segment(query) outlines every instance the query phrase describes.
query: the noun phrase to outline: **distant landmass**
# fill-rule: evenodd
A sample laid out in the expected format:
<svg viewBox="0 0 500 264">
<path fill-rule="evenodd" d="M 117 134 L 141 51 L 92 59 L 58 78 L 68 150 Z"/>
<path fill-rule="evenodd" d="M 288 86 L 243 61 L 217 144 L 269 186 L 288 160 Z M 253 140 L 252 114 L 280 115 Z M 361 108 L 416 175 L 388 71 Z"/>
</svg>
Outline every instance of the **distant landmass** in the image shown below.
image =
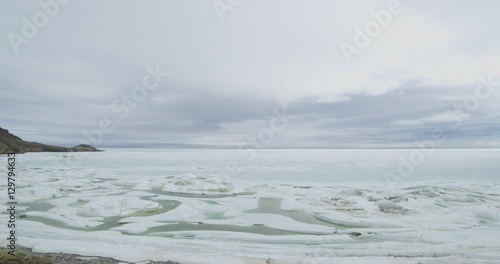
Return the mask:
<svg viewBox="0 0 500 264">
<path fill-rule="evenodd" d="M 96 152 L 101 151 L 90 145 L 85 144 L 81 144 L 74 147 L 70 148 L 48 145 L 43 144 L 35 142 L 28 142 L 12 134 L 6 129 L 0 128 L 0 154 L 15 153 L 38 152 Z"/>
</svg>

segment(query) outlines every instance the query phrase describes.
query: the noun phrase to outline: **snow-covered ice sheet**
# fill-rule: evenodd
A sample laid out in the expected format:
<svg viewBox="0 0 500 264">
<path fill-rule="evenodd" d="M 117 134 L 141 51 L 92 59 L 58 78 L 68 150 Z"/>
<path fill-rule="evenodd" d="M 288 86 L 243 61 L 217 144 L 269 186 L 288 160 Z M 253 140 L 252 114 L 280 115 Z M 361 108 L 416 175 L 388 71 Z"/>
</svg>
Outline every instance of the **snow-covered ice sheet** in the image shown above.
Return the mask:
<svg viewBox="0 0 500 264">
<path fill-rule="evenodd" d="M 255 163 L 242 166 L 242 173 L 229 177 L 217 177 L 227 161 L 233 159 L 233 150 L 166 150 L 136 151 L 112 150 L 104 153 L 89 153 L 78 166 L 54 166 L 66 160 L 62 155 L 55 153 L 33 153 L 18 156 L 17 192 L 19 231 L 18 244 L 43 252 L 65 252 L 86 255 L 111 257 L 124 261 L 173 260 L 185 263 L 377 263 L 500 263 L 500 184 L 498 180 L 500 151 L 440 152 L 414 175 L 399 182 L 397 188 L 390 187 L 383 176 L 385 171 L 397 169 L 397 156 L 407 153 L 403 151 L 294 151 L 263 151 Z M 2 195 L 0 221 L 7 222 L 6 201 Z M 0 229 L 0 236 L 6 236 L 5 229 Z M 0 188 L 7 189 L 3 181 Z"/>
</svg>

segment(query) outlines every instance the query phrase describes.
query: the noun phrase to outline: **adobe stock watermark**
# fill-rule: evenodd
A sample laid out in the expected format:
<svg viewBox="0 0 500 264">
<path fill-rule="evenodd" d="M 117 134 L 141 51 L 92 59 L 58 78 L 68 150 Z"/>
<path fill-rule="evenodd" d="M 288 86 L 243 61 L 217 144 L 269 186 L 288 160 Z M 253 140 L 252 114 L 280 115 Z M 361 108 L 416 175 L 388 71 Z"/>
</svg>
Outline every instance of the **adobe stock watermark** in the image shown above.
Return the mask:
<svg viewBox="0 0 500 264">
<path fill-rule="evenodd" d="M 129 93 L 121 94 L 119 99 L 115 99 L 110 106 L 111 111 L 116 114 L 119 114 L 118 119 L 124 121 L 130 114 L 131 110 L 136 109 L 140 103 L 146 99 L 150 92 L 157 88 L 164 78 L 169 76 L 169 72 L 162 72 L 159 65 L 157 64 L 154 69 L 150 66 L 145 67 L 148 74 L 143 77 L 141 85 L 137 85 L 130 90 Z M 115 126 L 115 120 L 108 118 L 104 118 L 99 121 L 99 127 L 91 130 L 83 130 L 82 133 L 92 145 L 97 146 L 101 145 L 104 139 L 104 135 L 114 132 Z"/>
<path fill-rule="evenodd" d="M 268 126 L 260 129 L 255 135 L 250 136 L 244 141 L 239 144 L 237 152 L 244 160 L 247 164 L 253 162 L 256 158 L 259 151 L 267 148 L 272 141 L 290 125 L 290 120 L 292 120 L 296 117 L 287 114 L 286 106 L 283 106 L 281 110 L 275 107 L 272 111 L 274 115 L 269 121 Z M 242 172 L 241 161 L 234 159 L 235 160 L 230 160 L 226 163 L 225 170 L 222 177 L 228 182 L 233 175 L 237 175 Z"/>
<path fill-rule="evenodd" d="M 38 4 L 41 10 L 35 12 L 30 19 L 26 17 L 22 17 L 21 21 L 24 23 L 21 27 L 20 34 L 10 32 L 6 35 L 12 48 L 16 54 L 18 53 L 22 44 L 28 44 L 30 40 L 37 36 L 41 29 L 47 26 L 50 20 L 59 14 L 62 6 L 66 5 L 72 1 L 70 0 L 40 0 Z"/>
<path fill-rule="evenodd" d="M 116 122 L 120 120 L 122 121 L 129 117 L 131 111 L 137 108 L 141 102 L 145 100 L 151 92 L 158 88 L 161 83 L 169 76 L 169 72 L 164 72 L 160 69 L 160 65 L 156 64 L 154 68 L 148 65 L 145 69 L 147 73 L 143 78 L 141 84 L 135 86 L 126 93 L 120 95 L 120 98 L 115 99 L 110 106 L 110 111 L 116 115 L 118 115 L 115 119 L 105 118 L 100 119 L 96 128 L 88 130 L 83 130 L 82 133 L 86 140 L 79 143 L 92 145 L 97 148 L 101 145 L 105 138 L 105 135 L 112 133 L 116 127 Z M 66 160 L 67 167 L 79 165 L 83 159 L 83 156 L 88 155 L 88 153 L 82 152 L 74 152 L 76 154 Z"/>
<path fill-rule="evenodd" d="M 226 14 L 229 13 L 233 12 L 236 8 L 242 4 L 243 0 L 213 0 L 212 4 L 218 16 L 221 21 L 224 21 Z"/>
<path fill-rule="evenodd" d="M 370 12 L 372 19 L 365 24 L 363 28 L 357 27 L 354 28 L 355 35 L 354 36 L 351 44 L 346 42 L 342 42 L 338 45 L 347 63 L 351 63 L 353 54 L 360 54 L 363 50 L 369 46 L 373 39 L 379 36 L 384 28 L 385 28 L 392 22 L 393 16 L 400 14 L 403 10 L 403 6 L 400 0 L 390 0 L 387 5 L 385 10 L 373 11 Z"/>
<path fill-rule="evenodd" d="M 495 82 L 491 74 L 486 78 L 482 76 L 478 78 L 479 84 L 474 87 L 474 94 L 463 99 L 461 103 L 456 103 L 450 107 L 451 108 L 442 115 L 442 121 L 453 124 L 449 128 L 445 129 L 439 128 L 434 129 L 430 138 L 425 140 L 421 141 L 415 143 L 418 148 L 413 150 L 407 157 L 398 156 L 399 163 L 397 172 L 387 171 L 384 176 L 387 183 L 390 189 L 394 190 L 397 183 L 411 176 L 416 170 L 420 166 L 425 163 L 426 160 L 433 155 L 438 145 L 444 143 L 448 138 L 448 133 L 458 130 L 465 119 L 471 116 L 474 112 L 478 111 L 482 102 L 489 100 L 500 86 L 500 82 Z"/>
<path fill-rule="evenodd" d="M 267 126 L 262 128 L 255 134 L 250 136 L 244 141 L 239 144 L 237 152 L 243 159 L 246 164 L 250 163 L 255 160 L 259 151 L 268 147 L 270 143 L 290 125 L 290 120 L 293 120 L 295 117 L 291 115 L 287 114 L 286 106 L 282 106 L 282 110 L 276 107 L 272 109 L 274 115 L 268 122 Z M 226 162 L 225 167 L 223 172 L 219 172 L 212 175 L 217 186 L 217 188 L 224 188 L 228 186 L 233 176 L 241 173 L 243 169 L 242 168 L 241 160 L 235 159 Z M 198 210 L 203 210 L 210 204 L 204 203 L 198 203 L 195 199 L 193 206 L 189 206 L 186 210 L 182 211 L 183 219 L 188 220 L 190 215 Z M 203 189 L 207 191 L 209 186 L 213 187 L 210 183 Z"/>
</svg>

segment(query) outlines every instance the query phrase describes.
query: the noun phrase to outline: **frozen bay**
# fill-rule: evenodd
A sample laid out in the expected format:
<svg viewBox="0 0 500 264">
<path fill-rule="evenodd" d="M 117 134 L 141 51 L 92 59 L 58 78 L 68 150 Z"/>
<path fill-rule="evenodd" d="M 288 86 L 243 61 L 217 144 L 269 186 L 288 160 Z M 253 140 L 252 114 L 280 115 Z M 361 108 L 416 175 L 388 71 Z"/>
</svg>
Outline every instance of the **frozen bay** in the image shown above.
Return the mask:
<svg viewBox="0 0 500 264">
<path fill-rule="evenodd" d="M 101 153 L 85 153 L 81 157 L 76 153 L 33 153 L 17 155 L 18 244 L 42 252 L 62 252 L 112 257 L 123 261 L 172 260 L 185 263 L 302 263 L 357 263 L 368 259 L 388 263 L 472 263 L 495 263 L 500 257 L 500 150 L 436 150 L 415 167 L 411 160 L 415 160 L 415 150 L 259 150 L 254 157 L 249 151 L 228 150 L 183 150 L 109 149 Z M 2 195 L 2 221 L 7 222 L 6 199 Z M 400 175 L 400 167 L 412 173 Z M 0 186 L 5 190 L 7 185 L 3 181 Z"/>
</svg>

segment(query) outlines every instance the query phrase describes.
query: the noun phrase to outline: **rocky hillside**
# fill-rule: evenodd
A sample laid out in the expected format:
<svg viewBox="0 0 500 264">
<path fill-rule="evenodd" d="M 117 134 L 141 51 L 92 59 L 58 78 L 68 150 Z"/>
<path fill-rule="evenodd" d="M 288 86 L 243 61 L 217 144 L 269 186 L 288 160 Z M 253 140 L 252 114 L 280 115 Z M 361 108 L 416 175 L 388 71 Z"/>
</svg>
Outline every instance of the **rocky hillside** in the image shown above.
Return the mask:
<svg viewBox="0 0 500 264">
<path fill-rule="evenodd" d="M 12 134 L 7 130 L 0 127 L 0 154 L 14 153 L 37 152 L 90 152 L 101 151 L 89 145 L 81 144 L 71 148 L 60 147 L 56 146 L 47 145 L 35 142 L 29 142 L 25 141 L 18 137 Z"/>
</svg>

